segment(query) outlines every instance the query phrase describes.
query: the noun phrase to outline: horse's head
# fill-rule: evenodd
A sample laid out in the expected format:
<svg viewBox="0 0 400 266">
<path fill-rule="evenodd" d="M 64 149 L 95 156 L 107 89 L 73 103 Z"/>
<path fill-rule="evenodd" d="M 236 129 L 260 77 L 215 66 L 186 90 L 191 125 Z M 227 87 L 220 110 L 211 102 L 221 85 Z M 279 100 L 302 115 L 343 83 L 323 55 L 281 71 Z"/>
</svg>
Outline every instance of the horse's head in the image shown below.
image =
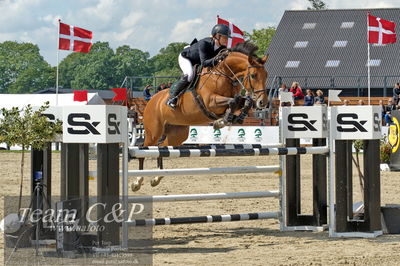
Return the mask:
<svg viewBox="0 0 400 266">
<path fill-rule="evenodd" d="M 236 79 L 240 80 L 245 90 L 247 95 L 251 96 L 255 102 L 257 108 L 261 109 L 267 105 L 268 101 L 268 97 L 266 89 L 267 72 L 265 69 L 264 65 L 267 59 L 267 56 L 260 58 L 255 55 L 256 50 L 257 51 L 258 47 L 253 44 L 249 42 L 243 42 L 245 43 L 239 43 L 229 51 L 233 52 L 229 57 L 231 57 L 230 63 L 226 63 L 232 67 Z M 240 54 L 234 53 L 235 52 L 241 53 Z"/>
<path fill-rule="evenodd" d="M 268 97 L 267 92 L 265 86 L 267 78 L 267 72 L 265 69 L 264 65 L 267 59 L 267 55 L 262 58 L 256 58 L 249 55 L 248 65 L 243 84 L 245 87 L 248 94 L 252 97 L 255 102 L 256 108 L 261 109 L 267 105 L 268 101 Z"/>
</svg>

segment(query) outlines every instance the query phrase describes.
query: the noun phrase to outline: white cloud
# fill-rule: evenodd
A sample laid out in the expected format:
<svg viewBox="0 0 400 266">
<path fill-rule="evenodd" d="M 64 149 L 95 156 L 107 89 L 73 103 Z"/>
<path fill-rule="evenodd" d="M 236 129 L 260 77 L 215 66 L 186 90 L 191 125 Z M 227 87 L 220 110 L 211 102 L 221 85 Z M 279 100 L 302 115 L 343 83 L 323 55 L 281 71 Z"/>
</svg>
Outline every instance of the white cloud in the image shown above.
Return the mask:
<svg viewBox="0 0 400 266">
<path fill-rule="evenodd" d="M 326 2 L 331 10 L 332 9 L 336 9 L 357 8 L 390 8 L 397 7 L 399 3 L 397 0 L 382 0 L 378 1 L 370 0 L 357 0 L 353 1 L 341 0 L 332 0 L 328 2 Z M 396 4 L 394 3 L 397 2 Z"/>
<path fill-rule="evenodd" d="M 266 28 L 270 27 L 274 27 L 278 26 L 274 23 L 270 22 L 258 22 L 254 24 L 254 29 L 256 29 L 257 30 Z"/>
<path fill-rule="evenodd" d="M 197 38 L 201 38 L 202 34 L 204 35 L 205 28 L 204 26 L 203 19 L 199 18 L 195 18 L 197 19 L 193 19 L 184 21 L 178 21 L 172 31 L 170 38 L 171 41 L 178 42 L 191 42 L 192 39 Z"/>
<path fill-rule="evenodd" d="M 63 18 L 62 17 L 61 15 L 52 15 L 50 14 L 45 16 L 39 17 L 39 21 L 40 20 L 44 22 L 53 24 L 54 26 L 58 26 L 58 20 Z"/>
<path fill-rule="evenodd" d="M 128 28 L 133 27 L 137 24 L 143 19 L 144 19 L 146 14 L 145 13 L 140 11 L 138 12 L 133 11 L 126 16 L 122 18 L 121 23 L 120 22 L 121 27 Z"/>
<path fill-rule="evenodd" d="M 308 1 L 304 0 L 294 0 L 289 3 L 289 10 L 303 10 L 308 9 L 306 8 L 310 6 L 310 5 Z"/>
<path fill-rule="evenodd" d="M 187 0 L 187 6 L 191 8 L 200 8 L 204 9 L 217 8 L 225 7 L 229 5 L 231 1 L 227 0 Z"/>
</svg>

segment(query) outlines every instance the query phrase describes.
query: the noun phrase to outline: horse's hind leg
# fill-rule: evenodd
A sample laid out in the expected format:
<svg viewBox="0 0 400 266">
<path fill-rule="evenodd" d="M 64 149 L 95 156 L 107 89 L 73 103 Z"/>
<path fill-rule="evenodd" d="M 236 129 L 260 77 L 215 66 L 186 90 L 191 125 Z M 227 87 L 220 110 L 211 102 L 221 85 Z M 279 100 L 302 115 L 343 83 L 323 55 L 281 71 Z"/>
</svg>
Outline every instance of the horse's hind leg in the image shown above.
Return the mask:
<svg viewBox="0 0 400 266">
<path fill-rule="evenodd" d="M 131 189 L 133 192 L 138 191 L 141 187 L 143 183 L 144 179 L 144 177 L 136 177 L 136 179 L 131 185 Z M 139 170 L 143 170 L 144 168 L 144 162 L 145 158 L 139 158 Z"/>
<path fill-rule="evenodd" d="M 159 145 L 162 146 L 178 146 L 182 144 L 187 138 L 189 133 L 189 126 L 185 126 L 167 125 L 164 133 L 166 136 L 165 140 Z M 163 176 L 157 176 L 151 181 L 151 185 L 153 186 L 157 186 L 160 182 L 162 180 Z M 163 162 L 161 156 L 158 160 L 158 167 L 163 170 Z"/>
<path fill-rule="evenodd" d="M 156 146 L 164 131 L 164 127 L 156 122 L 157 121 L 147 121 L 145 125 L 145 133 L 144 146 Z M 143 183 L 144 179 L 145 178 L 140 176 L 135 179 L 131 185 L 131 190 L 135 192 L 136 191 L 138 191 L 141 187 Z M 144 168 L 144 162 L 145 158 L 139 158 L 139 170 L 143 170 Z"/>
</svg>

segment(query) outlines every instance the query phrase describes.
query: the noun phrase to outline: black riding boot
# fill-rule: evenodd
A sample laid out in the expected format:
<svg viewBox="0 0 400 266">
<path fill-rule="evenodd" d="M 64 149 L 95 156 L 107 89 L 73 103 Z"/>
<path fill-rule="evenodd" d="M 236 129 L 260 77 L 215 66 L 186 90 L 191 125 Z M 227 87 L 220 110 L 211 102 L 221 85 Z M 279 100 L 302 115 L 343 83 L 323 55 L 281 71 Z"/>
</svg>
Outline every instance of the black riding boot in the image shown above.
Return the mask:
<svg viewBox="0 0 400 266">
<path fill-rule="evenodd" d="M 180 80 L 179 80 L 172 85 L 170 89 L 170 95 L 168 100 L 166 104 L 173 109 L 177 108 L 176 107 L 177 102 L 179 94 L 184 90 L 189 83 L 188 79 L 188 75 L 183 75 Z"/>
</svg>

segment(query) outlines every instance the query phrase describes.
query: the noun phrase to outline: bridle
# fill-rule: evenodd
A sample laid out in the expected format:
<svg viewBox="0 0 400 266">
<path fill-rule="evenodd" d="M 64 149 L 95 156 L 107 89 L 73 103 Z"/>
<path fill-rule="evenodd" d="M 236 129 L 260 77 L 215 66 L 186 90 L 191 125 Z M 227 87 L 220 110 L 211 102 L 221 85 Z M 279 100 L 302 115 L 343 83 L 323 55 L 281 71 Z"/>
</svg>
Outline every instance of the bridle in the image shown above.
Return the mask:
<svg viewBox="0 0 400 266">
<path fill-rule="evenodd" d="M 232 70 L 226 63 L 225 60 L 221 62 L 225 64 L 224 65 L 230 72 L 233 76 L 233 77 L 230 76 L 216 68 L 210 71 L 204 73 L 203 75 L 207 74 L 211 74 L 225 77 L 231 81 L 232 87 L 236 87 L 239 83 L 241 87 L 241 90 L 245 90 L 247 92 L 252 92 L 252 94 L 256 94 L 267 91 L 266 90 L 266 89 L 255 90 L 251 81 L 252 80 L 251 75 L 252 75 L 248 70 L 247 73 L 242 82 L 240 79 Z M 262 65 L 250 65 L 246 68 L 249 70 L 251 68 L 264 68 L 264 66 Z M 247 79 L 250 88 L 245 88 L 244 84 Z"/>
</svg>

